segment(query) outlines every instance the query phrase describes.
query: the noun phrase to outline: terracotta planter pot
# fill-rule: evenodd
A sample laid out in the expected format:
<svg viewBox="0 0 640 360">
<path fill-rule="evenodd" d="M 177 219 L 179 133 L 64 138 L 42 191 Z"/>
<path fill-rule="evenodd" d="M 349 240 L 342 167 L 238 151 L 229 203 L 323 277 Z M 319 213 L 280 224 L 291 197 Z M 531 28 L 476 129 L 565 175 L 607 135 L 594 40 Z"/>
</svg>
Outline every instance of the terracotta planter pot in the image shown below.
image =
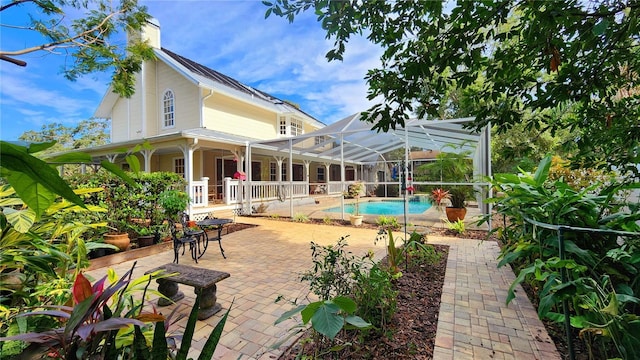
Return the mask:
<svg viewBox="0 0 640 360">
<path fill-rule="evenodd" d="M 459 220 L 464 220 L 467 210 L 466 208 L 458 208 L 448 207 L 444 210 L 446 210 L 447 219 L 452 222 L 455 222 Z"/>
<path fill-rule="evenodd" d="M 130 245 L 130 239 L 128 235 L 129 234 L 123 233 L 125 234 L 105 234 L 104 237 L 104 241 L 105 243 L 113 245 L 119 248 L 120 251 L 125 251 Z"/>
</svg>

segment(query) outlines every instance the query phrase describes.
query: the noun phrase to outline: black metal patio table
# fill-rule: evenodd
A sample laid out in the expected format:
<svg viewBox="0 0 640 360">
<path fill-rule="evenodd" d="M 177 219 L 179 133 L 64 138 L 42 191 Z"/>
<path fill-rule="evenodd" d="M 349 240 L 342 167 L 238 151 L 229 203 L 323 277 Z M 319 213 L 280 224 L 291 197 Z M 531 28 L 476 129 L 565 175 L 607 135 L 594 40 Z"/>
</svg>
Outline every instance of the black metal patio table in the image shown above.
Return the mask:
<svg viewBox="0 0 640 360">
<path fill-rule="evenodd" d="M 209 241 L 217 241 L 219 245 L 223 258 L 227 259 L 226 258 L 223 248 L 221 244 L 221 233 L 224 226 L 226 224 L 232 223 L 232 219 L 218 218 L 213 218 L 209 219 L 205 219 L 197 222 L 196 223 L 204 232 L 206 238 L 204 242 L 204 250 L 202 251 L 202 255 L 206 251 Z M 211 230 L 217 230 L 217 237 L 209 238 L 207 230 Z"/>
</svg>

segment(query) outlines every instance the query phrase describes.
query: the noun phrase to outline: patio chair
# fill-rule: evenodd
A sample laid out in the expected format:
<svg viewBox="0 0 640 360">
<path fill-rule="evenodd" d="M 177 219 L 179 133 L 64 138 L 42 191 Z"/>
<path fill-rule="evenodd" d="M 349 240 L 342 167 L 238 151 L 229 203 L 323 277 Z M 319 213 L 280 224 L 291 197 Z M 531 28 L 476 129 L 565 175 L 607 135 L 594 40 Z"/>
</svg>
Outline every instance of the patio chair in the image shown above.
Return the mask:
<svg viewBox="0 0 640 360">
<path fill-rule="evenodd" d="M 203 254 L 206 249 L 206 235 L 203 229 L 199 227 L 197 228 L 192 225 L 195 225 L 191 222 L 188 214 L 184 212 L 179 215 L 181 226 L 182 224 L 183 231 L 186 236 L 192 236 L 196 237 L 197 241 L 197 250 L 200 258 Z M 192 226 L 188 226 L 191 224 Z"/>
<path fill-rule="evenodd" d="M 200 235 L 190 234 L 186 227 L 176 223 L 172 220 L 168 220 L 171 225 L 171 232 L 173 240 L 174 250 L 174 258 L 173 262 L 177 264 L 179 261 L 179 251 L 182 246 L 182 255 L 184 255 L 188 244 L 189 250 L 194 261 L 197 263 L 198 257 L 198 242 Z"/>
</svg>

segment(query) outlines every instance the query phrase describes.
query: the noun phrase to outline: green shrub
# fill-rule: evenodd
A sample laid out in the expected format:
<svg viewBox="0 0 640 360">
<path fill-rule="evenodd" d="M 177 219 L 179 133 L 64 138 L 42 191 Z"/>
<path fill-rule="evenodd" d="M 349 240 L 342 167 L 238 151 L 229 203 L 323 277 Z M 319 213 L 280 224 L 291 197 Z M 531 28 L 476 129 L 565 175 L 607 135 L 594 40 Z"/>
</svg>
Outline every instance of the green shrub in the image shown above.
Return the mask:
<svg viewBox="0 0 640 360">
<path fill-rule="evenodd" d="M 296 213 L 293 218 L 292 220 L 296 222 L 298 222 L 305 223 L 310 221 L 309 217 L 306 214 L 302 213 Z"/>
<path fill-rule="evenodd" d="M 308 270 L 302 274 L 301 280 L 309 282 L 310 291 L 316 295 L 322 300 L 327 300 L 339 296 L 346 296 L 350 295 L 354 279 L 352 278 L 353 269 L 360 267 L 360 264 L 354 256 L 346 250 L 347 244 L 346 237 L 341 237 L 335 245 L 322 246 L 311 241 L 312 260 L 314 265 L 312 270 Z"/>
<path fill-rule="evenodd" d="M 349 325 L 344 329 L 353 328 L 360 330 L 370 328 L 380 331 L 385 331 L 386 327 L 396 310 L 396 300 L 397 292 L 393 290 L 392 280 L 394 276 L 389 271 L 373 261 L 371 253 L 361 258 L 357 258 L 346 250 L 347 244 L 345 236 L 334 245 L 322 246 L 311 241 L 313 268 L 303 273 L 300 280 L 309 282 L 310 291 L 318 296 L 321 300 L 307 305 L 299 305 L 294 301 L 296 308 L 284 314 L 281 319 L 288 318 L 302 310 L 303 323 L 307 323 L 310 318 L 312 322 L 314 317 L 320 326 L 313 325 L 314 329 L 330 339 L 341 329 L 337 324 Z M 321 348 L 326 346 L 325 351 L 330 352 L 332 347 L 331 342 L 327 342 L 322 339 L 314 336 L 314 340 Z M 327 332 L 324 325 L 329 317 L 337 326 L 331 331 Z M 346 308 L 340 308 L 336 302 L 338 298 L 342 304 L 354 303 Z"/>
<path fill-rule="evenodd" d="M 376 220 L 376 224 L 381 227 L 385 229 L 393 229 L 395 230 L 400 229 L 400 225 L 397 218 L 392 216 L 388 216 L 380 215 Z"/>
<path fill-rule="evenodd" d="M 459 219 L 453 222 L 452 222 L 447 219 L 443 219 L 444 223 L 445 223 L 449 230 L 453 231 L 458 234 L 462 235 L 466 231 L 465 224 L 463 220 Z"/>
<path fill-rule="evenodd" d="M 79 189 L 94 188 L 103 188 L 102 192 L 87 194 L 84 198 L 85 204 L 99 206 L 105 208 L 107 212 L 99 216 L 98 220 L 107 221 L 111 228 L 124 232 L 128 230 L 133 219 L 150 219 L 149 226 L 158 226 L 167 218 L 161 200 L 163 196 L 169 192 L 179 191 L 183 194 L 182 198 L 187 200 L 186 204 L 178 206 L 179 210 L 171 209 L 170 211 L 177 216 L 179 212 L 185 210 L 189 199 L 184 191 L 186 184 L 185 180 L 177 174 L 168 172 L 162 172 L 130 174 L 135 184 L 129 184 L 122 179 L 108 172 L 102 170 L 92 174 L 76 175 L 68 178 L 70 185 Z"/>
<path fill-rule="evenodd" d="M 355 282 L 352 291 L 352 295 L 358 307 L 355 313 L 373 325 L 377 332 L 384 332 L 397 308 L 397 298 L 398 292 L 393 289 L 392 281 L 395 277 L 388 269 L 381 267 L 378 263 L 373 263 L 368 271 L 364 270 L 355 272 Z"/>
<path fill-rule="evenodd" d="M 622 195 L 629 188 L 623 185 L 603 186 L 596 181 L 586 188 L 576 189 L 562 180 L 549 181 L 551 158 L 547 157 L 541 161 L 535 173 L 507 174 L 495 174 L 492 184 L 502 193 L 500 197 L 489 200 L 498 204 L 497 211 L 506 218 L 506 226 L 497 230 L 501 234 L 504 244 L 501 252 L 499 266 L 511 265 L 518 274 L 507 295 L 508 302 L 515 297 L 514 287 L 525 281 L 533 285 L 540 303 L 538 313 L 540 317 L 561 323 L 564 318 L 563 308 L 569 309 L 570 325 L 579 330 L 588 347 L 601 357 L 640 358 L 640 311 L 640 243 L 639 224 L 640 214 L 638 204 L 627 203 Z M 564 258 L 560 257 L 560 233 L 562 237 Z M 571 306 L 563 307 L 563 301 L 567 301 Z M 564 284 L 561 279 L 566 276 L 567 280 Z"/>
</svg>

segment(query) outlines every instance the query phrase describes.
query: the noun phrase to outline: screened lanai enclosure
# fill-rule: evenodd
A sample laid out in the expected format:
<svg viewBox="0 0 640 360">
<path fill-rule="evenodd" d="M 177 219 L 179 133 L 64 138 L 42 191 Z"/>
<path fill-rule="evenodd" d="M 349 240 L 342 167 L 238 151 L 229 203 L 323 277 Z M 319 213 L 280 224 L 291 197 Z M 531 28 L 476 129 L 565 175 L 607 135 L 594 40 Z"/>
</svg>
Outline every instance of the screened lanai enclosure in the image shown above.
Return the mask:
<svg viewBox="0 0 640 360">
<path fill-rule="evenodd" d="M 355 114 L 325 127 L 317 131 L 293 137 L 274 140 L 249 142 L 246 146 L 243 169 L 246 171 L 235 179 L 228 179 L 225 188 L 227 202 L 239 204 L 245 213 L 255 212 L 258 207 L 288 209 L 289 216 L 293 217 L 301 207 L 318 197 L 332 197 L 339 201 L 344 211 L 344 194 L 352 183 L 361 182 L 366 189 L 362 195 L 374 197 L 393 197 L 409 201 L 411 197 L 435 186 L 447 187 L 453 185 L 474 188 L 474 202 L 484 214 L 490 210 L 484 200 L 488 194 L 488 185 L 480 180 L 491 173 L 489 127 L 477 132 L 463 127 L 474 118 L 439 120 L 409 119 L 404 126 L 384 133 L 371 130 L 371 123 L 362 121 L 360 114 Z M 423 165 L 436 161 L 437 154 L 442 152 L 463 154 L 473 166 L 472 176 L 453 182 L 445 182 L 441 176 L 430 177 L 416 176 Z M 272 158 L 271 169 L 256 168 L 257 159 Z"/>
</svg>

